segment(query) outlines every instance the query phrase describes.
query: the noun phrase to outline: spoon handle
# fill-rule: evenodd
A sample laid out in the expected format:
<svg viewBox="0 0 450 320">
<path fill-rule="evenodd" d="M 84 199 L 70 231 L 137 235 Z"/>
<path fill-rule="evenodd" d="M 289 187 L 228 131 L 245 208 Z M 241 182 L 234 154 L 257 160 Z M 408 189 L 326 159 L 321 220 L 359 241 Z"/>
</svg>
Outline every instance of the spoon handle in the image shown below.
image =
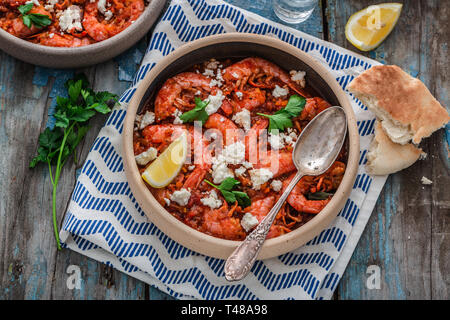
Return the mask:
<svg viewBox="0 0 450 320">
<path fill-rule="evenodd" d="M 227 260 L 225 264 L 225 278 L 229 281 L 235 281 L 243 279 L 251 269 L 265 240 L 269 230 L 272 225 L 274 220 L 285 201 L 294 187 L 304 175 L 298 171 L 285 190 L 279 199 L 267 215 L 261 222 L 232 253 Z"/>
</svg>

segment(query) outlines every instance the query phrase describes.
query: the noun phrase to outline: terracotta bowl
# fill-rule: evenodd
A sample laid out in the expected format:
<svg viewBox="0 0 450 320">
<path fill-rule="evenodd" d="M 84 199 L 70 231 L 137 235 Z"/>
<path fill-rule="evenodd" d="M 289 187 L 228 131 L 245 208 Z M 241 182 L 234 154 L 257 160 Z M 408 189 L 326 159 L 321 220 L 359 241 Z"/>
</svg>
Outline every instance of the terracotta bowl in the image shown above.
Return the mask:
<svg viewBox="0 0 450 320">
<path fill-rule="evenodd" d="M 225 240 L 202 233 L 186 225 L 174 217 L 163 208 L 152 195 L 141 178 L 134 158 L 133 147 L 133 128 L 136 115 L 147 99 L 154 97 L 166 79 L 186 70 L 193 65 L 210 59 L 237 58 L 256 56 L 270 60 L 286 70 L 302 70 L 307 72 L 307 84 L 332 104 L 342 106 L 346 112 L 348 123 L 348 135 L 347 139 L 348 155 L 347 169 L 341 184 L 329 204 L 316 216 L 304 225 L 289 233 L 266 241 L 258 258 L 264 259 L 280 255 L 297 248 L 313 238 L 329 225 L 343 207 L 351 191 L 357 173 L 359 152 L 359 137 L 355 117 L 346 95 L 336 81 L 321 64 L 306 53 L 282 41 L 269 37 L 250 34 L 241 34 L 231 33 L 208 37 L 190 43 L 179 48 L 163 59 L 150 71 L 140 84 L 129 105 L 124 123 L 123 138 L 123 152 L 126 175 L 132 191 L 139 204 L 149 218 L 157 227 L 174 240 L 184 246 L 202 254 L 218 258 L 227 258 L 239 243 L 238 241 Z"/>
<path fill-rule="evenodd" d="M 165 4 L 166 0 L 152 0 L 138 19 L 131 25 L 120 33 L 113 37 L 101 42 L 86 46 L 73 48 L 66 48 L 50 47 L 36 44 L 23 40 L 12 35 L 0 28 L 0 49 L 16 58 L 32 64 L 53 68 L 78 68 L 92 65 L 106 61 L 120 54 L 132 46 L 144 36 L 152 26 L 158 17 Z"/>
</svg>

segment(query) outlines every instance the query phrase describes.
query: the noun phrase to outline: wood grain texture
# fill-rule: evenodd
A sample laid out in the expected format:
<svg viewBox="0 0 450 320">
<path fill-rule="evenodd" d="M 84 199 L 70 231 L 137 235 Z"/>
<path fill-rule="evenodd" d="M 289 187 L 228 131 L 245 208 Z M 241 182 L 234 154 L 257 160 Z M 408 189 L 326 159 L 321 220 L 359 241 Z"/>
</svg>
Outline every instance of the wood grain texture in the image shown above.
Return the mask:
<svg viewBox="0 0 450 320">
<path fill-rule="evenodd" d="M 449 183 L 449 166 L 448 143 L 443 129 L 431 136 L 420 145 L 429 156 L 426 160 L 418 162 L 408 169 L 390 176 L 387 182 L 338 288 L 338 298 L 343 299 L 448 299 L 450 266 L 448 254 L 449 242 L 448 230 L 449 208 L 449 192 L 441 188 Z M 399 65 L 412 75 L 420 78 L 443 105 L 449 106 L 448 92 L 449 86 L 447 79 L 448 69 L 447 45 L 449 38 L 448 33 L 442 31 L 448 29 L 448 6 L 439 1 L 411 1 L 405 1 L 402 13 L 397 25 L 391 35 L 376 49 L 364 54 L 383 63 Z M 345 39 L 344 29 L 347 19 L 355 12 L 373 3 L 373 1 L 339 1 L 329 0 L 325 3 L 329 40 L 356 52 L 361 53 Z M 382 280 L 380 290 L 366 288 L 367 277 L 366 270 L 369 265 L 378 265 L 381 269 Z M 433 186 L 423 186 L 420 181 L 423 175 L 433 180 Z"/>
</svg>

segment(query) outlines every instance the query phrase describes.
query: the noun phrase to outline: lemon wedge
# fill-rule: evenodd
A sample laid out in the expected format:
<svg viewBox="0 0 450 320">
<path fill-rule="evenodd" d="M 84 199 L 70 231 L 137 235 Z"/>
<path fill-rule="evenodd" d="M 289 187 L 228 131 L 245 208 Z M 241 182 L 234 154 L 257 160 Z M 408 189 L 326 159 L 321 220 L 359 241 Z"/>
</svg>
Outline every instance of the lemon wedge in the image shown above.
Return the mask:
<svg viewBox="0 0 450 320">
<path fill-rule="evenodd" d="M 372 50 L 381 44 L 382 41 L 390 34 L 397 22 L 401 12 L 403 4 L 398 3 L 382 3 L 384 4 L 373 5 L 355 13 L 349 19 L 346 25 L 345 32 L 347 40 L 360 50 L 364 51 L 368 51 Z"/>
<path fill-rule="evenodd" d="M 161 188 L 166 186 L 177 176 L 185 161 L 187 156 L 187 150 L 188 146 L 186 133 L 184 133 L 175 140 L 148 166 L 142 174 L 142 179 L 154 188 Z"/>
</svg>

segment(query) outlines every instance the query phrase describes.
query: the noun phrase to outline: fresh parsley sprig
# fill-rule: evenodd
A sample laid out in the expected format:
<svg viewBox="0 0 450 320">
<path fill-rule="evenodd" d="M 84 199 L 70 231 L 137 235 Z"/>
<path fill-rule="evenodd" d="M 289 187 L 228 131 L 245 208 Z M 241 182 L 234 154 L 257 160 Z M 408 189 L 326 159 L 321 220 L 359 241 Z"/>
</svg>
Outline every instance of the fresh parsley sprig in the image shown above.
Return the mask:
<svg viewBox="0 0 450 320">
<path fill-rule="evenodd" d="M 33 23 L 37 28 L 42 28 L 50 25 L 52 21 L 49 16 L 43 14 L 35 13 L 29 13 L 29 11 L 33 8 L 34 4 L 33 3 L 29 3 L 18 7 L 19 12 L 22 14 L 22 18 L 24 25 L 31 29 Z"/>
<path fill-rule="evenodd" d="M 109 104 L 113 103 L 117 103 L 117 96 L 108 92 L 95 92 L 89 87 L 89 83 L 84 75 L 77 75 L 75 78 L 66 82 L 66 87 L 68 91 L 68 97 L 57 97 L 54 116 L 55 122 L 53 129 L 47 128 L 41 133 L 38 140 L 39 144 L 37 155 L 30 162 L 29 167 L 33 168 L 40 162 L 47 164 L 53 189 L 52 196 L 52 209 L 54 232 L 58 249 L 61 249 L 58 233 L 58 229 L 56 217 L 56 193 L 58 184 L 62 169 L 69 157 L 73 154 L 75 163 L 77 162 L 76 157 L 76 148 L 86 134 L 89 128 L 87 121 L 98 113 L 105 114 L 111 111 Z"/>
<path fill-rule="evenodd" d="M 289 99 L 287 105 L 283 108 L 277 111 L 275 114 L 271 115 L 260 113 L 256 114 L 269 118 L 270 122 L 269 123 L 269 131 L 271 132 L 274 130 L 284 131 L 286 128 L 294 126 L 291 119 L 300 115 L 306 103 L 306 98 L 296 95 L 292 95 Z"/>
<path fill-rule="evenodd" d="M 210 103 L 207 100 L 203 101 L 200 98 L 196 97 L 195 100 L 195 104 L 196 106 L 192 109 L 184 113 L 180 116 L 180 118 L 183 122 L 184 123 L 198 121 L 202 121 L 202 124 L 205 124 L 209 116 L 205 109 L 206 109 L 206 106 Z"/>
<path fill-rule="evenodd" d="M 251 200 L 245 192 L 233 190 L 232 189 L 237 185 L 241 183 L 233 178 L 228 177 L 218 186 L 205 179 L 204 181 L 220 191 L 224 197 L 227 202 L 231 204 L 235 203 L 237 201 L 241 207 L 246 207 L 251 205 Z"/>
</svg>

